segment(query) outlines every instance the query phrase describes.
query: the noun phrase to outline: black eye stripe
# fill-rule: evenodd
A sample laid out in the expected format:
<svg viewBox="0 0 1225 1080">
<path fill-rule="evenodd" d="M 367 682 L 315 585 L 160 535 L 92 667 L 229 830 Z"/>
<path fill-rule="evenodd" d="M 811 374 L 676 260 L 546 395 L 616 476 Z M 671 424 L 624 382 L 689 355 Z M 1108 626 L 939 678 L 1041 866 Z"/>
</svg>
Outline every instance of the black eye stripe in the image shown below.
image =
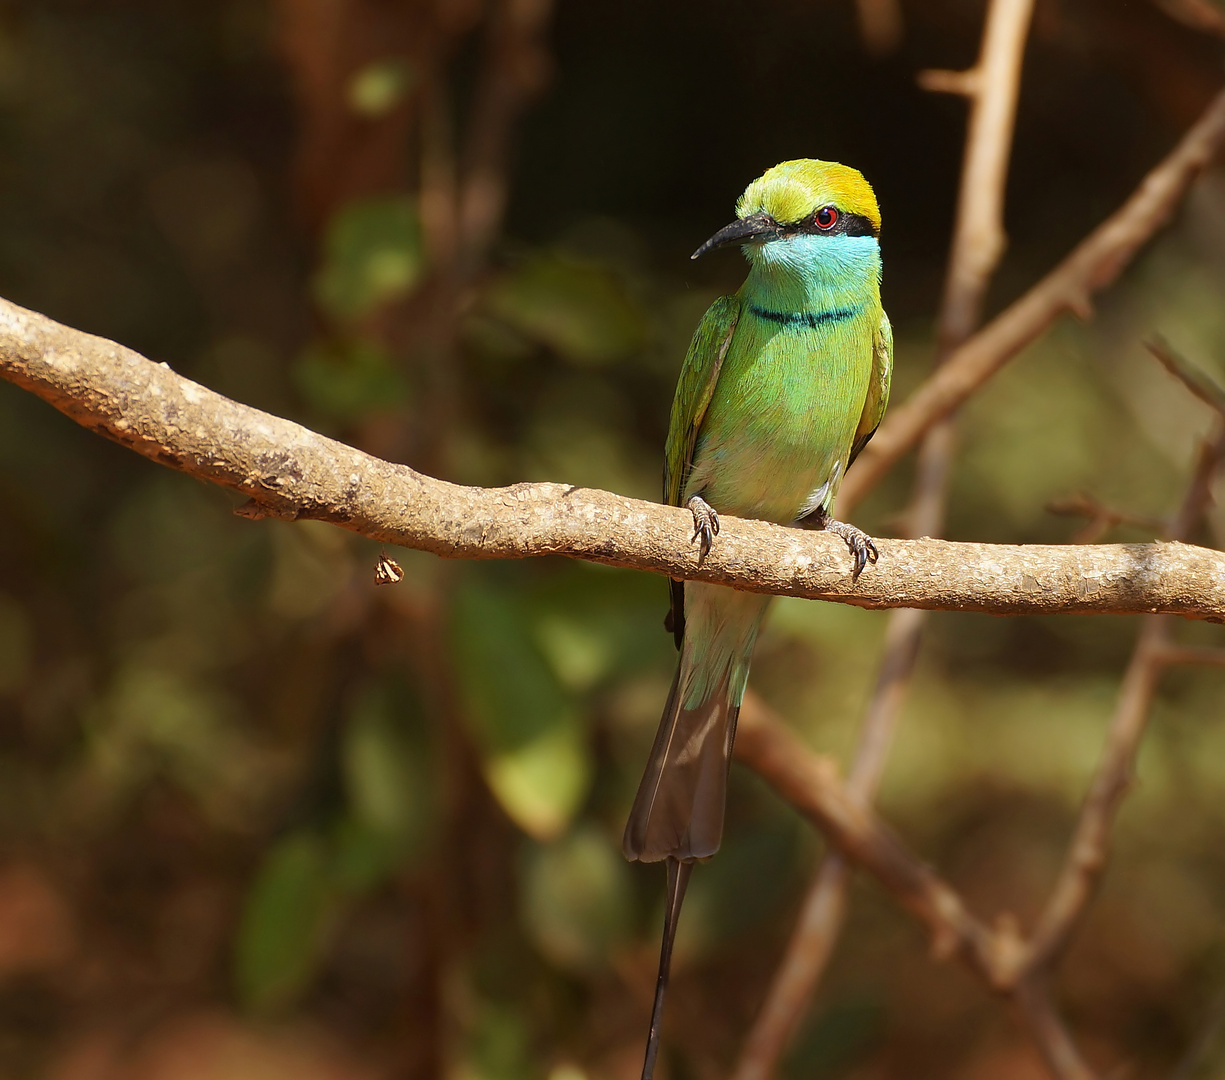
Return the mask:
<svg viewBox="0 0 1225 1080">
<path fill-rule="evenodd" d="M 835 235 L 879 237 L 879 231 L 866 216 L 838 211 L 838 219 L 831 228 L 820 228 L 811 215 L 798 223 L 780 226 L 780 232 L 783 236 L 798 235 L 819 235 L 830 236 Z"/>
</svg>

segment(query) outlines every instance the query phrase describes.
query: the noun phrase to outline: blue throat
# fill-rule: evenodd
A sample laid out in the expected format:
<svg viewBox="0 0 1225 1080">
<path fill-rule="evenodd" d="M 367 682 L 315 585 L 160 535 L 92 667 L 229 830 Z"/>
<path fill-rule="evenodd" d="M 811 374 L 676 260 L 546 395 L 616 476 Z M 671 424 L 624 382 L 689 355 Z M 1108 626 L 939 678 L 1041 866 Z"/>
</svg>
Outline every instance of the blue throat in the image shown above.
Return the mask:
<svg viewBox="0 0 1225 1080">
<path fill-rule="evenodd" d="M 740 292 L 754 315 L 787 326 L 816 327 L 852 318 L 879 297 L 881 266 L 879 244 L 873 236 L 864 237 L 799 235 L 758 245 L 746 245 L 744 251 L 750 262 L 750 272 Z"/>
</svg>

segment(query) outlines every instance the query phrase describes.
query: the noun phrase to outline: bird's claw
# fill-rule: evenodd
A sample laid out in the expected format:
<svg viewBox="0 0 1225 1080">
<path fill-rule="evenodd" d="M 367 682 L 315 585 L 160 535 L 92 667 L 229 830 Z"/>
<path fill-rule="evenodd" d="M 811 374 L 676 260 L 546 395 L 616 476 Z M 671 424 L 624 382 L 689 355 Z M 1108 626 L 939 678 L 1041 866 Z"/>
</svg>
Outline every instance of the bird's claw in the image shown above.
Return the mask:
<svg viewBox="0 0 1225 1080">
<path fill-rule="evenodd" d="M 703 562 L 711 550 L 714 536 L 719 534 L 720 524 L 717 512 L 698 495 L 689 499 L 686 505 L 693 517 L 694 525 L 694 532 L 691 542 L 699 540 L 699 563 Z"/>
<path fill-rule="evenodd" d="M 878 551 L 871 537 L 855 526 L 830 518 L 824 524 L 824 529 L 844 539 L 852 554 L 855 561 L 851 580 L 856 581 L 868 563 L 876 564 L 879 556 Z"/>
</svg>

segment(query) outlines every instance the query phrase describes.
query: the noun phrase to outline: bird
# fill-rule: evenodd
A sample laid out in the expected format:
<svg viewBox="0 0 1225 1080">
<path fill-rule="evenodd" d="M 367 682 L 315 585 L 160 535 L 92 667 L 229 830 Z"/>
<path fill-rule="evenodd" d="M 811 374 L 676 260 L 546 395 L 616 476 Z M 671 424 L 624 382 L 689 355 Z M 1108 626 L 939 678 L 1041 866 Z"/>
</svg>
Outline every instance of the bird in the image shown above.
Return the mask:
<svg viewBox="0 0 1225 1080">
<path fill-rule="evenodd" d="M 880 213 L 875 193 L 860 171 L 835 162 L 799 158 L 777 164 L 747 186 L 736 205 L 736 218 L 696 249 L 693 260 L 723 246 L 740 244 L 750 273 L 736 294 L 715 299 L 698 325 L 684 359 L 671 410 L 663 474 L 664 503 L 690 509 L 701 561 L 716 542 L 720 513 L 833 532 L 850 548 L 854 579 L 879 556 L 871 536 L 834 517 L 835 498 L 847 469 L 879 426 L 887 404 L 892 372 L 892 330 L 881 301 Z M 678 918 L 693 864 L 715 855 L 722 840 L 728 774 L 736 725 L 759 629 L 772 597 L 706 583 L 672 581 L 667 627 L 673 634 L 680 659 L 624 834 L 623 853 L 631 861 L 667 863 L 667 893 L 663 940 L 642 1078 L 651 1080 L 660 1046 L 660 1028 Z"/>
</svg>

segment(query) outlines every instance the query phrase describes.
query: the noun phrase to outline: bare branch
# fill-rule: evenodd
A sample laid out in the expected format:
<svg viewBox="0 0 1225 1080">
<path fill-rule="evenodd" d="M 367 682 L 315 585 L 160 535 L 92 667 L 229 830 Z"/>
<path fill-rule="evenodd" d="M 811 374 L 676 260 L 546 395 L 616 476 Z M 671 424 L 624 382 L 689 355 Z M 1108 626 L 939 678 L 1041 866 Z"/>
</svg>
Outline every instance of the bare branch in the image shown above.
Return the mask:
<svg viewBox="0 0 1225 1080">
<path fill-rule="evenodd" d="M 737 758 L 767 780 L 783 798 L 810 820 L 841 853 L 876 877 L 900 905 L 910 911 L 929 931 L 935 956 L 942 958 L 960 955 L 992 985 L 998 985 L 997 972 L 1011 967 L 998 935 L 969 912 L 958 893 L 917 857 L 861 802 L 851 797 L 839 780 L 835 762 L 808 749 L 751 690 L 745 696 L 739 720 L 735 753 Z"/>
<path fill-rule="evenodd" d="M 1087 797 L 1058 880 L 1035 931 L 1025 961 L 1025 971 L 1049 969 L 1063 953 L 1104 871 L 1111 828 L 1122 798 L 1131 787 L 1135 753 L 1146 723 L 1153 695 L 1163 666 L 1158 657 L 1168 634 L 1168 620 L 1159 616 L 1146 620 L 1122 684 L 1104 755 Z"/>
<path fill-rule="evenodd" d="M 792 1038 L 812 998 L 814 990 L 832 955 L 844 924 L 851 873 L 849 861 L 836 851 L 831 851 L 822 858 L 813 882 L 806 895 L 786 948 L 773 975 L 768 995 L 745 1041 L 733 1080 L 765 1080 L 772 1075 L 782 1054 Z"/>
<path fill-rule="evenodd" d="M 856 5 L 861 34 L 867 52 L 877 56 L 883 56 L 896 50 L 903 36 L 903 16 L 899 0 L 858 0 Z"/>
<path fill-rule="evenodd" d="M 843 926 L 850 876 L 847 860 L 836 851 L 823 857 L 803 902 L 799 916 L 759 1014 L 747 1038 L 736 1071 L 734 1080 L 763 1080 L 772 1075 L 785 1048 L 794 1033 L 828 963 Z M 915 647 L 918 643 L 910 625 L 923 619 L 925 612 L 904 608 L 894 613 L 887 628 L 883 664 L 879 673 L 877 687 L 865 717 L 862 732 L 846 788 L 846 797 L 859 807 L 870 808 L 890 746 L 900 698 L 904 695 L 909 666 L 902 659 L 895 644 L 905 638 Z"/>
<path fill-rule="evenodd" d="M 490 20 L 486 59 L 473 110 L 473 118 L 466 147 L 459 212 L 465 269 L 469 269 L 480 260 L 500 225 L 506 199 L 507 181 L 506 172 L 514 123 L 523 109 L 546 84 L 550 62 L 541 41 L 552 13 L 553 0 L 504 0 L 495 6 Z"/>
<path fill-rule="evenodd" d="M 893 408 L 850 472 L 839 494 L 838 509 L 844 516 L 922 436 L 932 424 L 955 408 L 1011 358 L 1042 334 L 1065 310 L 1087 316 L 1091 294 L 1114 281 L 1139 250 L 1172 215 L 1192 181 L 1213 160 L 1225 138 L 1225 95 L 1222 91 L 1163 162 L 1150 172 L 1125 204 L 1084 240 L 1063 262 L 961 347 L 901 405 Z"/>
<path fill-rule="evenodd" d="M 1095 1080 L 1096 1075 L 1084 1062 L 1051 1000 L 1049 989 L 1043 981 L 1032 978 L 1018 986 L 1015 996 L 1019 1008 L 1038 1045 L 1049 1068 L 1057 1080 Z"/>
<path fill-rule="evenodd" d="M 1014 127 L 1022 61 L 1034 0 L 995 0 L 988 9 L 980 56 L 974 70 L 975 78 L 951 253 L 939 322 L 938 359 L 940 363 L 969 337 L 979 322 L 982 302 L 991 276 L 1006 246 L 1003 224 L 1004 194 Z"/>
<path fill-rule="evenodd" d="M 930 92 L 957 95 L 973 98 L 979 93 L 980 73 L 978 68 L 962 71 L 938 69 L 929 69 L 918 72 L 916 81 L 921 88 Z"/>
<path fill-rule="evenodd" d="M 908 849 L 872 811 L 840 784 L 834 762 L 809 750 L 751 690 L 745 695 L 736 747 L 737 758 L 760 775 L 822 832 L 828 842 L 848 861 L 868 872 L 929 931 L 934 955 L 939 959 L 958 957 L 996 990 L 1012 991 L 1055 1076 L 1063 1080 L 1094 1080 L 1094 1075 L 1082 1060 L 1052 1005 L 1045 985 L 1039 977 L 1017 981 L 1025 948 L 1011 920 L 1002 919 L 994 929 L 973 915 L 955 889 Z M 816 939 L 827 945 L 834 939 L 828 935 Z M 839 893 L 829 893 L 826 898 L 838 903 Z"/>
<path fill-rule="evenodd" d="M 1033 5 L 1032 0 L 993 0 L 987 13 L 980 56 L 973 70 L 964 73 L 922 72 L 920 85 L 967 94 L 972 101 L 959 195 L 957 216 L 937 335 L 937 365 L 970 335 L 979 320 L 983 295 L 1004 248 L 1003 202 L 1022 60 Z M 841 931 L 850 876 L 843 858 L 832 854 L 820 864 L 766 1001 L 745 1043 L 735 1080 L 765 1080 L 773 1073 L 788 1040 L 794 1035 Z M 905 608 L 891 615 L 876 685 L 867 709 L 847 788 L 852 797 L 866 806 L 875 798 L 917 655 L 925 613 Z M 951 415 L 931 427 L 921 444 L 913 498 L 907 517 L 911 536 L 930 536 L 942 533 L 948 482 L 956 441 Z"/>
<path fill-rule="evenodd" d="M 1209 0 L 1155 0 L 1157 6 L 1179 21 L 1195 29 L 1225 37 L 1225 14 Z"/>
<path fill-rule="evenodd" d="M 1131 786 L 1136 755 L 1145 729 L 1159 677 L 1177 648 L 1170 643 L 1171 620 L 1159 615 L 1146 618 L 1120 689 L 1105 749 L 1084 804 L 1060 874 L 1023 959 L 1021 979 L 1049 971 L 1063 953 L 1085 911 L 1105 867 L 1113 823 L 1122 799 Z M 1213 440 L 1204 446 L 1172 531 L 1174 538 L 1189 536 L 1209 500 L 1211 479 L 1225 452 L 1225 425 L 1221 426 Z"/>
<path fill-rule="evenodd" d="M 1161 663 L 1167 666 L 1183 665 L 1216 666 L 1225 666 L 1225 648 L 1204 646 L 1200 647 L 1167 643 L 1158 651 L 1158 657 Z"/>
<path fill-rule="evenodd" d="M 1192 1041 L 1182 1059 L 1171 1074 L 1168 1080 L 1192 1080 L 1204 1064 L 1221 1029 L 1225 1022 L 1225 992 L 1220 992 L 1216 997 L 1209 1008 L 1199 1031 Z"/>
<path fill-rule="evenodd" d="M 1108 506 L 1085 492 L 1076 495 L 1051 501 L 1046 508 L 1051 513 L 1067 516 L 1085 516 L 1091 520 L 1073 535 L 1072 542 L 1079 544 L 1090 544 L 1098 542 L 1109 530 L 1120 524 L 1130 524 L 1149 530 L 1156 536 L 1164 537 L 1168 531 L 1168 522 L 1157 518 L 1138 514 Z"/>
<path fill-rule="evenodd" d="M 0 376 L 37 394 L 73 419 L 157 462 L 251 496 L 245 516 L 325 520 L 373 539 L 459 559 L 520 558 L 554 554 L 730 586 L 743 590 L 832 600 L 869 608 L 910 607 L 984 611 L 1000 614 L 1166 612 L 1194 618 L 1225 620 L 1225 553 L 1179 544 L 1075 547 L 971 544 L 935 540 L 878 542 L 881 560 L 855 583 L 844 542 L 833 535 L 726 517 L 715 549 L 700 563 L 688 511 L 590 489 L 544 483 L 489 490 L 450 484 L 368 455 L 284 419 L 235 403 L 116 344 L 62 326 L 0 300 Z"/>
<path fill-rule="evenodd" d="M 1170 374 L 1179 379 L 1190 392 L 1212 408 L 1221 416 L 1225 416 L 1225 389 L 1208 374 L 1175 351 L 1163 337 L 1156 336 L 1146 341 L 1145 345 L 1153 356 L 1163 365 Z"/>
</svg>

